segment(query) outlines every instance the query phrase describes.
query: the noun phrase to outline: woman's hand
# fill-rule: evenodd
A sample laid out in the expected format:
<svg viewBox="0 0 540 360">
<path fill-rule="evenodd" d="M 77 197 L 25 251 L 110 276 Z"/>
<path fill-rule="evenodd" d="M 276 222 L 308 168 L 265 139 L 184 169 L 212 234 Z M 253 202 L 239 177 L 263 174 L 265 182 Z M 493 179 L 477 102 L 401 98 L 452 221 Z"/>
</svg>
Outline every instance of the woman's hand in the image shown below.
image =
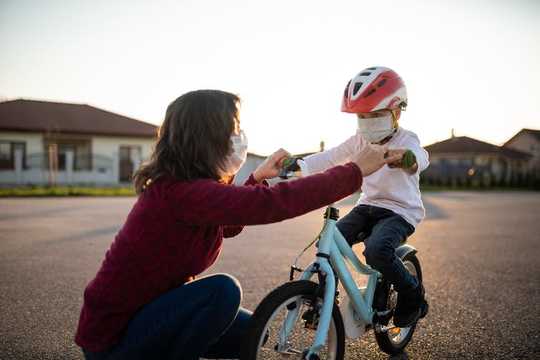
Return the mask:
<svg viewBox="0 0 540 360">
<path fill-rule="evenodd" d="M 373 144 L 369 144 L 365 147 L 353 158 L 353 162 L 360 168 L 364 177 L 368 176 L 378 170 L 383 166 L 387 164 L 393 163 L 401 159 L 401 155 L 397 154 L 390 154 L 388 151 L 386 146 L 375 145 Z"/>
<path fill-rule="evenodd" d="M 287 157 L 291 156 L 290 153 L 283 149 L 279 149 L 271 155 L 261 164 L 257 168 L 253 173 L 253 178 L 258 182 L 264 181 L 262 180 L 273 178 L 278 176 L 283 162 Z"/>
</svg>

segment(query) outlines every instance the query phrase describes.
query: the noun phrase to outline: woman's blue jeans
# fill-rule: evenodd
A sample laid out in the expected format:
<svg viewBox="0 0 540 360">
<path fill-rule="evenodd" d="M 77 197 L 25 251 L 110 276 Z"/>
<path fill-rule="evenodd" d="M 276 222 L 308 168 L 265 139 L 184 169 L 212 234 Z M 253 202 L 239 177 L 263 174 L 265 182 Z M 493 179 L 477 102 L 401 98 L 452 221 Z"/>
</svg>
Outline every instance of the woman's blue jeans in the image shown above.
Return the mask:
<svg viewBox="0 0 540 360">
<path fill-rule="evenodd" d="M 337 226 L 344 237 L 351 246 L 358 242 L 357 237 L 362 232 L 369 235 L 364 241 L 365 247 L 364 254 L 366 261 L 369 265 L 383 274 L 384 278 L 390 281 L 398 292 L 405 291 L 415 288 L 418 284 L 417 280 L 407 270 L 402 262 L 395 253 L 395 249 L 405 241 L 416 229 L 401 216 L 390 210 L 374 206 L 366 205 L 359 205 L 351 209 L 353 210 L 337 222 Z"/>
<path fill-rule="evenodd" d="M 164 294 L 142 308 L 133 317 L 119 343 L 106 351 L 94 353 L 83 350 L 86 360 L 103 359 L 156 359 L 195 360 L 201 357 L 210 358 L 237 359 L 239 355 L 241 344 L 252 313 L 240 307 L 242 292 L 240 285 L 236 279 L 226 274 L 215 274 L 187 283 Z"/>
</svg>

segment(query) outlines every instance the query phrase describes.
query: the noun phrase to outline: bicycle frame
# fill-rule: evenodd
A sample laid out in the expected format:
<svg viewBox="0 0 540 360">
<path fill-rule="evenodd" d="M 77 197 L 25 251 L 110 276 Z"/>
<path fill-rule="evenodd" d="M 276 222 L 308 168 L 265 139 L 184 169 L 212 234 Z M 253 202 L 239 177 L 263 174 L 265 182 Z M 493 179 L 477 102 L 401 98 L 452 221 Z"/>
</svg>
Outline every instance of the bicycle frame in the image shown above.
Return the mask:
<svg viewBox="0 0 540 360">
<path fill-rule="evenodd" d="M 334 207 L 329 206 L 326 211 L 324 226 L 319 236 L 317 259 L 304 270 L 300 280 L 310 280 L 316 273 L 321 272 L 325 278 L 324 298 L 314 342 L 310 348 L 306 358 L 311 354 L 317 354 L 323 347 L 325 343 L 330 324 L 336 291 L 336 276 L 341 281 L 354 309 L 366 324 L 372 324 L 374 312 L 372 305 L 377 281 L 381 277 L 380 273 L 360 261 L 336 226 L 336 220 L 327 215 L 337 211 Z M 293 310 L 289 311 L 279 335 L 279 347 L 285 347 L 288 336 L 298 318 L 300 305 L 298 304 Z M 367 287 L 358 288 L 358 287 L 346 265 L 347 259 L 355 271 L 368 276 Z"/>
</svg>

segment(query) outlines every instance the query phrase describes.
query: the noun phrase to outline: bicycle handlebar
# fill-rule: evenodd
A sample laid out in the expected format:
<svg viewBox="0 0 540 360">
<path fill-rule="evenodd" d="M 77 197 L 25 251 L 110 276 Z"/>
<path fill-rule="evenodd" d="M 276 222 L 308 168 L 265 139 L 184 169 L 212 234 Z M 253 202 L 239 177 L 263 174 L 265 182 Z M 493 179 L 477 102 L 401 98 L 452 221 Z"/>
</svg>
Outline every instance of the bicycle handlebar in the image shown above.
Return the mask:
<svg viewBox="0 0 540 360">
<path fill-rule="evenodd" d="M 283 161 L 279 175 L 279 178 L 283 179 L 287 179 L 292 176 L 289 174 L 300 170 L 300 165 L 299 167 L 298 161 L 303 159 L 300 157 L 288 157 Z"/>
</svg>

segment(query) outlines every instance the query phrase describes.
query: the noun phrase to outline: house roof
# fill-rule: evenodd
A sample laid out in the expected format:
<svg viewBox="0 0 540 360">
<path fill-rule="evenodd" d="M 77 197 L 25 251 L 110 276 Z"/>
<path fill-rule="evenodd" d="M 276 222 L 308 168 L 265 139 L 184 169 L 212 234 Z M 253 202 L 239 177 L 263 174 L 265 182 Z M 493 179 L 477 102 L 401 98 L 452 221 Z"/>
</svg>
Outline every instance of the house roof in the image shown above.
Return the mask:
<svg viewBox="0 0 540 360">
<path fill-rule="evenodd" d="M 509 158 L 518 159 L 528 159 L 531 155 L 527 153 L 503 147 L 498 146 L 485 142 L 464 136 L 459 137 L 453 137 L 443 141 L 426 146 L 425 149 L 431 154 L 443 153 L 472 154 L 498 154 Z"/>
<path fill-rule="evenodd" d="M 265 159 L 266 157 L 266 156 L 258 154 L 252 152 L 248 152 L 247 155 L 250 156 L 255 157 L 261 159 Z"/>
<path fill-rule="evenodd" d="M 505 143 L 503 146 L 506 146 L 519 136 L 520 136 L 523 134 L 529 134 L 536 138 L 536 140 L 540 142 L 540 130 L 532 129 L 527 129 L 525 128 L 521 130 L 506 142 Z"/>
<path fill-rule="evenodd" d="M 313 154 L 316 152 L 308 152 L 306 153 L 296 154 L 292 154 L 293 157 L 299 157 L 303 158 Z M 264 156 L 266 155 L 255 154 L 257 153 L 248 152 L 248 155 L 259 158 L 264 159 L 271 155 Z"/>
<path fill-rule="evenodd" d="M 119 136 L 146 137 L 156 137 L 158 126 L 96 108 L 88 105 L 51 102 L 19 99 L 0 103 L 0 130 L 33 132 L 68 133 Z"/>
<path fill-rule="evenodd" d="M 317 152 L 309 152 L 305 153 L 296 154 L 293 156 L 303 158 L 316 153 Z"/>
</svg>

